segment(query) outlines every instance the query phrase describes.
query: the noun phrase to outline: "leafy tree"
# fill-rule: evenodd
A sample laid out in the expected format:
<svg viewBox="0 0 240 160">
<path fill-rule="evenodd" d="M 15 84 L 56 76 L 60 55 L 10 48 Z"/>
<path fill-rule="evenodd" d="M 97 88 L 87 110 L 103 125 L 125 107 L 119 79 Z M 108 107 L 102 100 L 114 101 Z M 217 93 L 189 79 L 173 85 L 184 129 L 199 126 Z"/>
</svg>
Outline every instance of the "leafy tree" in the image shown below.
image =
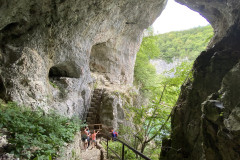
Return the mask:
<svg viewBox="0 0 240 160">
<path fill-rule="evenodd" d="M 175 104 L 177 100 L 178 96 L 180 92 L 180 88 L 183 82 L 184 82 L 191 72 L 191 68 L 192 64 L 191 62 L 184 62 L 176 68 L 176 71 L 174 70 L 169 71 L 169 73 L 174 73 L 174 77 L 161 76 L 160 82 L 154 86 L 149 86 L 149 90 L 151 90 L 151 98 L 150 96 L 151 102 L 146 106 L 141 106 L 140 108 L 132 107 L 129 108 L 134 112 L 134 122 L 137 126 L 136 136 L 140 143 L 140 149 L 142 153 L 143 153 L 148 144 L 152 141 L 158 141 L 164 137 L 169 136 L 170 127 L 170 123 L 168 121 L 170 117 L 170 113 L 172 108 Z"/>
<path fill-rule="evenodd" d="M 191 78 L 191 70 L 193 61 L 200 52 L 205 49 L 206 46 L 212 35 L 212 29 L 209 25 L 205 27 L 200 27 L 185 31 L 175 32 L 154 36 L 144 37 L 142 44 L 136 58 L 135 73 L 135 84 L 139 86 L 142 94 L 149 99 L 149 103 L 140 107 L 136 107 L 128 106 L 128 108 L 131 112 L 134 118 L 135 128 L 129 128 L 125 129 L 128 134 L 132 133 L 137 140 L 137 142 L 132 140 L 135 138 L 130 139 L 135 148 L 154 159 L 158 159 L 157 152 L 159 156 L 161 144 L 161 138 L 169 136 L 170 124 L 169 120 L 172 107 L 175 105 L 180 92 L 180 88 L 187 78 Z M 159 58 L 163 59 L 169 62 L 172 61 L 173 57 L 180 58 L 188 57 L 189 61 L 183 62 L 174 69 L 162 75 L 157 75 L 154 67 L 149 62 L 150 59 Z M 174 77 L 167 76 L 165 75 L 170 75 L 174 73 Z M 155 155 L 151 154 L 154 149 Z"/>
</svg>

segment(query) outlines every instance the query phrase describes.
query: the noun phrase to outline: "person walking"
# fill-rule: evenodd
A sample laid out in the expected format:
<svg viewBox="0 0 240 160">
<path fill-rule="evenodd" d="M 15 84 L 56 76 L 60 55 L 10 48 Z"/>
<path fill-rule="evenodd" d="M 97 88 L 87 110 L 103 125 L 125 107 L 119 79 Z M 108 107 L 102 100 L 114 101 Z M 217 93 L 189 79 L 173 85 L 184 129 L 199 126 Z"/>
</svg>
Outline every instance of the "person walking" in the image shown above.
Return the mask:
<svg viewBox="0 0 240 160">
<path fill-rule="evenodd" d="M 92 134 L 92 148 L 95 148 L 96 144 L 96 136 L 99 132 L 98 130 L 96 133 L 95 129 Z"/>
<path fill-rule="evenodd" d="M 91 134 L 89 128 L 87 128 L 87 148 L 89 148 L 91 139 Z"/>
<path fill-rule="evenodd" d="M 89 127 L 85 127 L 84 132 L 82 138 L 82 140 L 84 144 L 84 150 L 87 150 L 88 144 L 88 130 L 87 132 L 88 128 Z"/>
</svg>

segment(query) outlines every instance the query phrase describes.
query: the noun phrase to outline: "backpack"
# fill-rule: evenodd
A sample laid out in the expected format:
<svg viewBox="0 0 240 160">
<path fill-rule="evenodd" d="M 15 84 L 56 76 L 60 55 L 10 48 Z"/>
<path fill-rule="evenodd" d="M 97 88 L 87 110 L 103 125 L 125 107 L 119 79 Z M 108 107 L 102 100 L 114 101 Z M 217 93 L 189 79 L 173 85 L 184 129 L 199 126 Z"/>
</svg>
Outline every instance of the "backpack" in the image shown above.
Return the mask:
<svg viewBox="0 0 240 160">
<path fill-rule="evenodd" d="M 115 139 L 118 135 L 118 133 L 114 131 L 113 132 L 113 136 Z"/>
</svg>

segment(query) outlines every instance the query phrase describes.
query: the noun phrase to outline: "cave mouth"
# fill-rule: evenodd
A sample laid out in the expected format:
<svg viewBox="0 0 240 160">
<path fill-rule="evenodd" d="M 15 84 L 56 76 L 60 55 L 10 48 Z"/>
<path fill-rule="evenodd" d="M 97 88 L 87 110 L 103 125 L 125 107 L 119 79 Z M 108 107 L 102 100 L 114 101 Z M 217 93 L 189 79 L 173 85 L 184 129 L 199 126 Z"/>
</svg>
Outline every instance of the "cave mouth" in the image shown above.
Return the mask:
<svg viewBox="0 0 240 160">
<path fill-rule="evenodd" d="M 199 14 L 198 10 L 194 10 L 185 5 L 180 3 L 182 1 L 180 0 L 168 0 L 168 1 L 165 8 L 161 14 L 155 21 L 152 25 L 152 26 L 154 30 L 152 31 L 156 34 L 161 34 L 168 33 L 174 31 L 182 31 L 187 30 L 193 28 L 205 26 L 209 25 L 209 21 L 201 14 Z M 203 8 L 206 6 L 200 6 Z"/>
<path fill-rule="evenodd" d="M 5 97 L 6 89 L 3 82 L 1 75 L 0 78 L 0 99 L 4 99 Z"/>
<path fill-rule="evenodd" d="M 51 67 L 49 71 L 49 78 L 58 78 L 62 77 L 75 78 L 80 78 L 81 72 L 82 70 L 77 68 L 74 64 L 74 63 L 69 62 L 67 63 L 58 64 L 56 65 Z"/>
</svg>

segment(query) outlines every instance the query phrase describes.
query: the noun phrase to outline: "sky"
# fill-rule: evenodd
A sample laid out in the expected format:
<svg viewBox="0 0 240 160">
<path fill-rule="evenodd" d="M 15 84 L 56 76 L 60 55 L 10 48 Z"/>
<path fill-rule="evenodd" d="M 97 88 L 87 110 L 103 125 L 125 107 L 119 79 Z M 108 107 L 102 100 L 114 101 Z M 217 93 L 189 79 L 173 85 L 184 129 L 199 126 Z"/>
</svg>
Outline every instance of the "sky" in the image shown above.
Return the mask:
<svg viewBox="0 0 240 160">
<path fill-rule="evenodd" d="M 156 20 L 153 24 L 154 32 L 156 34 L 162 33 L 166 33 L 172 31 L 177 31 L 184 30 L 200 26 L 205 26 L 209 24 L 207 20 L 204 18 L 198 13 L 192 10 L 185 6 L 175 2 L 174 0 L 168 0 L 168 3 L 166 7 L 160 16 Z"/>
</svg>

